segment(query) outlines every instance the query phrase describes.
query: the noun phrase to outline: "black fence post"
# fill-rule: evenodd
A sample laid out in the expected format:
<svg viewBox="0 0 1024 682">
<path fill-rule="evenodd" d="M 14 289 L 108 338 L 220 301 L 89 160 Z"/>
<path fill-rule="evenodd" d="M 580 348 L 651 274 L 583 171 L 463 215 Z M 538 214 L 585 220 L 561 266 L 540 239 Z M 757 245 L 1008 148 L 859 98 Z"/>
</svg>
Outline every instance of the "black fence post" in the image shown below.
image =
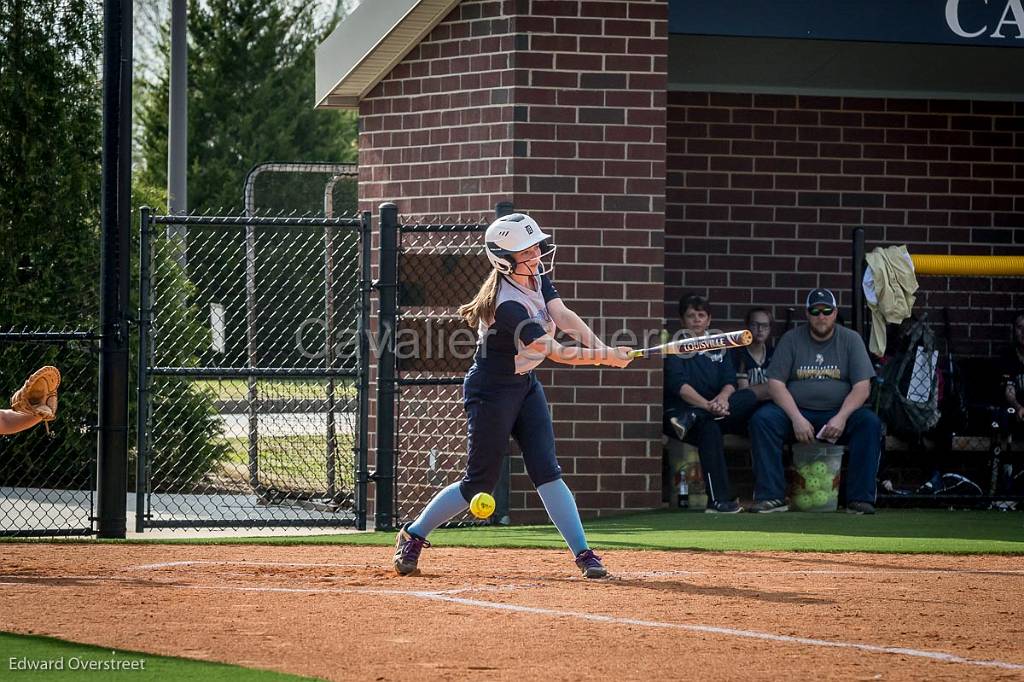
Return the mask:
<svg viewBox="0 0 1024 682">
<path fill-rule="evenodd" d="M 858 227 L 853 230 L 852 245 L 852 288 L 851 292 L 852 318 L 853 329 L 864 339 L 864 297 L 862 284 L 865 265 L 865 236 L 863 227 Z"/>
<path fill-rule="evenodd" d="M 358 398 L 359 402 L 359 421 L 358 425 L 356 527 L 360 530 L 366 530 L 367 517 L 369 401 L 370 355 L 369 349 L 371 276 L 370 262 L 371 258 L 371 213 L 365 210 L 361 215 L 360 238 L 360 306 L 358 338 L 359 379 Z"/>
<path fill-rule="evenodd" d="M 102 335 L 100 353 L 97 449 L 97 533 L 100 538 L 124 538 L 126 534 L 128 383 L 127 311 L 130 271 L 130 240 L 132 49 L 132 3 L 125 0 L 106 0 L 104 9 L 103 111 L 100 280 L 101 286 L 100 323 Z"/>
<path fill-rule="evenodd" d="M 151 289 L 150 285 L 151 271 L 150 249 L 151 227 L 151 208 L 142 206 L 140 213 L 139 309 L 138 313 L 139 327 L 137 390 L 137 450 L 136 483 L 136 513 L 135 530 L 139 533 L 144 531 L 146 492 L 148 488 L 147 466 L 149 457 L 148 440 L 149 399 L 148 362 L 149 337 L 151 326 Z"/>
<path fill-rule="evenodd" d="M 397 207 L 394 203 L 384 203 L 379 206 L 380 242 L 380 276 L 376 286 L 379 291 L 379 314 L 377 380 L 377 453 L 376 471 L 373 477 L 376 484 L 376 500 L 375 529 L 380 530 L 392 530 L 394 526 L 395 510 L 395 405 L 397 386 L 396 382 L 395 339 L 397 322 L 398 266 L 398 243 L 399 229 Z"/>
</svg>

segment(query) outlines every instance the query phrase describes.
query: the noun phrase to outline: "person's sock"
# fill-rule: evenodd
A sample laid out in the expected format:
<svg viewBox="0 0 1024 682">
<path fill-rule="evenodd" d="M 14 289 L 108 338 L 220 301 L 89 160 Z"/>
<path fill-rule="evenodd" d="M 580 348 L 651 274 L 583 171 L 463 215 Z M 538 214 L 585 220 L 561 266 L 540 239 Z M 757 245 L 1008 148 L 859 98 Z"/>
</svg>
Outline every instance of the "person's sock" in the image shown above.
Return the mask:
<svg viewBox="0 0 1024 682">
<path fill-rule="evenodd" d="M 541 498 L 547 513 L 575 556 L 588 547 L 578 510 L 571 492 L 563 480 L 560 478 L 539 486 L 537 490 Z"/>
<path fill-rule="evenodd" d="M 407 527 L 409 531 L 423 538 L 439 526 L 470 507 L 461 493 L 460 483 L 456 482 L 445 488 L 434 497 L 416 520 Z"/>
</svg>

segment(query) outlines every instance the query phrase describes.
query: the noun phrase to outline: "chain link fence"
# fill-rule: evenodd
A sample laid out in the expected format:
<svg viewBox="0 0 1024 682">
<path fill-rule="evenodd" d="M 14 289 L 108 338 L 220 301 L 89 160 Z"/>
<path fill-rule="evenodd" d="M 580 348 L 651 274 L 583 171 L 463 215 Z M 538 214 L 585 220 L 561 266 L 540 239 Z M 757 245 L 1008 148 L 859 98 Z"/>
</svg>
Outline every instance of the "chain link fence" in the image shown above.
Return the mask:
<svg viewBox="0 0 1024 682">
<path fill-rule="evenodd" d="M 998 359 L 981 357 L 959 357 L 955 352 L 951 321 L 963 318 L 958 309 L 928 309 L 920 305 L 913 318 L 888 330 L 889 346 L 873 386 L 869 405 L 878 412 L 887 430 L 880 493 L 885 500 L 919 503 L 930 499 L 970 506 L 1010 508 L 1024 500 L 1024 458 L 1015 413 L 1005 402 L 1004 392 L 1010 368 L 1000 366 Z M 933 329 L 929 321 L 944 321 Z"/>
<path fill-rule="evenodd" d="M 394 423 L 380 431 L 382 442 L 394 441 L 395 491 L 393 521 L 400 524 L 415 517 L 438 491 L 462 478 L 466 457 L 466 426 L 462 397 L 462 379 L 472 363 L 476 345 L 476 330 L 470 329 L 457 314 L 457 307 L 473 298 L 491 269 L 480 245 L 482 234 L 493 220 L 493 216 L 449 217 L 402 216 L 397 227 L 397 257 L 394 379 L 382 372 L 377 379 L 385 384 L 394 381 Z M 508 465 L 495 493 L 499 505 L 492 519 L 498 521 L 508 516 Z M 481 522 L 467 513 L 450 521 L 451 526 Z M 498 204 L 497 215 L 512 213 L 511 204 Z"/>
<path fill-rule="evenodd" d="M 461 388 L 464 376 L 472 362 L 477 334 L 457 315 L 456 308 L 472 298 L 491 268 L 480 248 L 481 235 L 488 222 L 486 216 L 474 221 L 429 221 L 406 217 L 402 224 L 399 260 L 399 306 L 396 357 L 398 394 L 396 416 L 397 517 L 401 523 L 415 518 L 439 490 L 461 479 L 466 461 L 466 428 Z M 453 520 L 453 524 L 469 524 L 475 519 L 467 513 Z"/>
<path fill-rule="evenodd" d="M 0 384 L 6 392 L 5 400 L 20 387 L 28 375 L 43 365 L 55 365 L 62 373 L 57 419 L 48 424 L 49 431 L 41 424 L 19 433 L 0 437 L 0 536 L 68 536 L 93 534 L 96 457 L 96 440 L 94 429 L 97 419 L 98 339 L 91 331 L 36 332 L 5 330 L 0 333 Z"/>
<path fill-rule="evenodd" d="M 307 217 L 330 217 L 355 214 L 358 210 L 358 170 L 356 164 L 305 162 L 265 162 L 257 165 L 250 170 L 246 178 L 243 191 L 244 211 L 246 215 L 301 215 Z"/>
<path fill-rule="evenodd" d="M 1020 289 L 1008 278 L 935 277 L 923 278 L 916 293 L 913 319 L 886 328 L 887 347 L 868 403 L 880 414 L 886 429 L 879 481 L 879 498 L 890 504 L 918 504 L 927 500 L 948 504 L 1009 509 L 1024 502 L 1024 431 L 1008 408 L 1005 393 L 1011 367 L 993 356 L 1000 344 L 999 322 L 1010 313 L 996 304 L 999 293 Z M 865 228 L 855 228 L 851 240 L 852 273 L 851 292 L 853 326 L 867 342 L 870 319 L 863 283 L 867 266 Z M 1006 319 L 1004 343 L 1010 343 L 1010 319 Z M 979 293 L 993 305 L 979 305 L 974 296 Z"/>
<path fill-rule="evenodd" d="M 366 343 L 369 214 L 332 218 L 277 216 L 154 216 L 143 211 L 141 278 L 140 357 L 137 529 L 167 527 L 365 526 L 365 463 Z"/>
</svg>

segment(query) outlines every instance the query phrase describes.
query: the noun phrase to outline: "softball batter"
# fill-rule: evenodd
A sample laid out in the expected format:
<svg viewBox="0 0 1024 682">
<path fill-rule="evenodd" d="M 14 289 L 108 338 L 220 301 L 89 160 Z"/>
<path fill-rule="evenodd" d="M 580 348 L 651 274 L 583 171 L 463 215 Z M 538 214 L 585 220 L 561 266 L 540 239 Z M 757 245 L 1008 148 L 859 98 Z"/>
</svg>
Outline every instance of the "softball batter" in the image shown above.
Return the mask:
<svg viewBox="0 0 1024 682">
<path fill-rule="evenodd" d="M 458 309 L 461 316 L 479 331 L 475 358 L 462 386 L 468 423 L 468 460 L 464 479 L 438 492 L 418 518 L 398 531 L 393 562 L 400 575 L 415 573 L 422 548 L 431 546 L 426 538 L 432 530 L 466 510 L 475 494 L 494 490 L 510 434 L 518 441 L 528 475 L 538 491 L 547 512 L 574 555 L 576 564 L 586 578 L 600 578 L 608 574 L 599 557 L 589 548 L 573 496 L 564 481 L 556 458 L 552 420 L 543 389 L 533 371 L 546 357 L 561 364 L 624 367 L 629 364 L 628 347 L 608 348 L 561 299 L 548 276 L 553 269 L 555 248 L 535 220 L 519 212 L 495 220 L 485 232 L 486 255 L 494 268 L 473 300 Z M 557 327 L 579 341 L 580 347 L 564 346 L 553 339 Z"/>
</svg>

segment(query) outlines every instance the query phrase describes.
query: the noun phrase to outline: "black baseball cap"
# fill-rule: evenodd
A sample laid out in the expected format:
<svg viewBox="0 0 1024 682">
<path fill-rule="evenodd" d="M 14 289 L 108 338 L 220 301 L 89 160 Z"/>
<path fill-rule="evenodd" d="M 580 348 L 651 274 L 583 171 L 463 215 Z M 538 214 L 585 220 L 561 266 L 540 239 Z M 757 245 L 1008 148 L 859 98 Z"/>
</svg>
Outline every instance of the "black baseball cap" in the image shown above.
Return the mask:
<svg viewBox="0 0 1024 682">
<path fill-rule="evenodd" d="M 809 310 L 815 306 L 822 305 L 834 308 L 838 307 L 834 295 L 829 289 L 818 288 L 811 291 L 808 295 L 806 301 L 806 308 Z"/>
</svg>

